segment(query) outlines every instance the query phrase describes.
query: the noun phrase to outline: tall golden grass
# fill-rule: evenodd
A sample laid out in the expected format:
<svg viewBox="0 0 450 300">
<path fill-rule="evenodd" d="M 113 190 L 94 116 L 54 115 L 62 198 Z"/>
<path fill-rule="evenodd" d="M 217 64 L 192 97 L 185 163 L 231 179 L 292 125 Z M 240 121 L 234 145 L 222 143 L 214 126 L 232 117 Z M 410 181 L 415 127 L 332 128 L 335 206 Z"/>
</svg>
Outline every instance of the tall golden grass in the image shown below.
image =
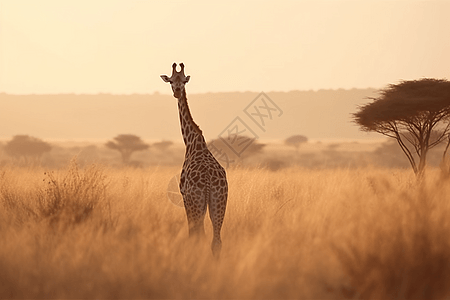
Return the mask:
<svg viewBox="0 0 450 300">
<path fill-rule="evenodd" d="M 210 251 L 211 227 L 209 220 L 205 220 L 207 241 L 193 241 L 189 239 L 184 210 L 168 201 L 166 193 L 168 181 L 180 170 L 176 168 L 162 167 L 143 169 L 115 169 L 94 165 L 81 169 L 74 160 L 67 168 L 50 172 L 41 168 L 4 167 L 0 172 L 0 298 L 143 298 L 166 299 L 203 298 L 251 299 L 354 298 L 380 299 L 409 298 L 438 299 L 450 296 L 450 182 L 440 178 L 437 170 L 429 170 L 425 181 L 418 185 L 411 171 L 374 169 L 308 170 L 290 168 L 275 172 L 259 169 L 235 169 L 228 171 L 230 195 L 223 231 L 223 248 L 220 260 L 214 260 Z"/>
</svg>

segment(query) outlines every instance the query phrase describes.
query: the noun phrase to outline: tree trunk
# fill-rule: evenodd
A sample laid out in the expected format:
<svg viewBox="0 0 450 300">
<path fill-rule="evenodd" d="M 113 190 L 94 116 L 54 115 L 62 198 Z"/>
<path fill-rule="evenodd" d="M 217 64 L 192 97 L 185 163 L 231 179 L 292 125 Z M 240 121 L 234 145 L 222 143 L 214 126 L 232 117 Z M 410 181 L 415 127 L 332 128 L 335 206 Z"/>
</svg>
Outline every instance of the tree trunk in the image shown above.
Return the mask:
<svg viewBox="0 0 450 300">
<path fill-rule="evenodd" d="M 450 144 L 450 133 L 448 136 L 447 144 L 443 153 L 443 155 L 442 160 L 440 164 L 441 174 L 444 178 L 449 178 L 450 176 L 450 164 L 449 160 L 447 156 L 447 152 L 449 148 Z"/>
<path fill-rule="evenodd" d="M 414 157 L 411 152 L 401 138 L 400 134 L 397 131 L 395 140 L 396 139 L 401 149 L 404 153 L 408 159 L 413 170 L 416 176 L 417 176 L 418 172 L 418 168 L 415 161 Z"/>
<path fill-rule="evenodd" d="M 426 154 L 422 154 L 420 158 L 418 167 L 416 176 L 418 180 L 422 180 L 423 179 L 425 175 L 426 159 Z"/>
<path fill-rule="evenodd" d="M 426 162 L 426 158 L 428 150 L 428 144 L 425 144 L 425 143 L 421 145 L 421 150 L 419 154 L 419 162 L 417 170 L 417 179 L 421 181 L 424 177 L 425 173 Z"/>
<path fill-rule="evenodd" d="M 121 151 L 123 164 L 128 165 L 130 161 L 130 159 L 132 152 L 130 151 Z"/>
</svg>

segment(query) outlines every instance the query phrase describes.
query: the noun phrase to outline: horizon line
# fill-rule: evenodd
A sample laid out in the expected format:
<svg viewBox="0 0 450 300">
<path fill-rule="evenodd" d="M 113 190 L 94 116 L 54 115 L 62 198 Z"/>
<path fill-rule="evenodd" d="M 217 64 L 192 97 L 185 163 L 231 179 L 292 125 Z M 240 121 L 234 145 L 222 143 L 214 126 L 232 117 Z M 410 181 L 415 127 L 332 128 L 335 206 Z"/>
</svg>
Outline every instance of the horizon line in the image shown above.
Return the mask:
<svg viewBox="0 0 450 300">
<path fill-rule="evenodd" d="M 70 92 L 48 93 L 13 93 L 0 91 L 0 95 L 17 96 L 33 96 L 56 95 L 74 95 L 79 96 L 88 95 L 93 96 L 102 95 L 123 96 L 154 95 L 169 96 L 173 95 L 170 93 L 162 93 L 158 91 L 143 93 L 134 92 L 132 93 L 120 93 L 104 92 L 88 93 Z M 378 90 L 381 88 L 368 87 L 364 88 L 320 88 L 322 89 L 297 90 L 281 91 L 273 90 L 268 92 L 262 91 L 228 91 L 208 92 L 194 93 L 190 93 L 190 95 L 215 94 L 240 93 L 262 93 L 260 92 L 269 93 L 281 93 L 304 92 L 309 92 L 332 91 L 341 91 L 364 90 Z"/>
</svg>

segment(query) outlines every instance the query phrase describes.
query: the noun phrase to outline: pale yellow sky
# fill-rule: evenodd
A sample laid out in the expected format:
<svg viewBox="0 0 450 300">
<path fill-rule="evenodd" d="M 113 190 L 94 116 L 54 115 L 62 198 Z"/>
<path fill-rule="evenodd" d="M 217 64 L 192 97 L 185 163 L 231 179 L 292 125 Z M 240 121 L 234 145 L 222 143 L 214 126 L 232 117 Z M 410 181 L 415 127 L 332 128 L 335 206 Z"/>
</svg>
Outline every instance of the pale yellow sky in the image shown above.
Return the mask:
<svg viewBox="0 0 450 300">
<path fill-rule="evenodd" d="M 186 65 L 186 72 L 192 76 L 188 93 L 230 91 L 279 91 L 321 89 L 381 87 L 400 80 L 427 77 L 450 78 L 450 1 L 285 1 L 215 1 L 199 0 L 177 1 L 99 0 L 0 0 L 0 93 L 151 93 L 158 91 L 168 95 L 171 88 L 160 80 L 159 74 L 171 73 L 171 63 L 183 61 Z"/>
</svg>

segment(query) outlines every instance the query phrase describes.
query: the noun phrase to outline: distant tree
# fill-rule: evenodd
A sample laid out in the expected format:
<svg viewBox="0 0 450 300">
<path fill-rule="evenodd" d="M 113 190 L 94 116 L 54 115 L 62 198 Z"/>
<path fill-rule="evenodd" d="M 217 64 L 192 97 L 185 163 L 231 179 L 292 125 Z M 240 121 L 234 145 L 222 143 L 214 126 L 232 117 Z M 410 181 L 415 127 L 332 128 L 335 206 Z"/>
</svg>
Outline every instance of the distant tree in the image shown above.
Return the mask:
<svg viewBox="0 0 450 300">
<path fill-rule="evenodd" d="M 170 141 L 163 140 L 163 141 L 155 143 L 151 146 L 161 151 L 167 151 L 169 147 L 170 147 L 174 144 L 172 143 L 174 142 Z"/>
<path fill-rule="evenodd" d="M 131 155 L 133 152 L 145 150 L 149 148 L 149 145 L 143 142 L 140 137 L 130 134 L 122 134 L 115 137 L 113 141 L 109 141 L 104 145 L 111 149 L 116 150 L 120 152 L 122 156 L 122 160 L 124 164 L 129 164 Z"/>
<path fill-rule="evenodd" d="M 290 137 L 289 137 L 286 139 L 285 139 L 284 143 L 289 146 L 294 147 L 297 152 L 298 152 L 300 146 L 305 143 L 308 142 L 308 138 L 302 135 L 294 135 Z"/>
<path fill-rule="evenodd" d="M 416 175 L 422 177 L 426 163 L 426 157 L 429 150 L 444 140 L 450 132 L 450 82 L 446 80 L 432 79 L 426 78 L 421 80 L 405 81 L 395 85 L 391 85 L 380 91 L 380 96 L 376 98 L 368 98 L 374 100 L 370 103 L 359 107 L 359 111 L 353 115 L 355 123 L 359 125 L 363 131 L 370 131 L 377 132 L 391 138 L 395 139 L 410 163 Z"/>
<path fill-rule="evenodd" d="M 41 140 L 37 138 L 26 135 L 15 135 L 11 141 L 7 142 L 4 147 L 4 151 L 9 155 L 16 158 L 24 158 L 27 162 L 31 159 L 40 159 L 44 153 L 49 152 L 52 148 L 50 144 Z"/>
<path fill-rule="evenodd" d="M 251 156 L 255 155 L 260 154 L 264 151 L 262 150 L 268 145 L 260 143 L 256 140 L 248 146 L 243 152 L 241 155 L 241 158 L 244 159 Z"/>
<path fill-rule="evenodd" d="M 256 139 L 241 135 L 236 135 L 229 139 L 224 139 L 220 138 L 212 140 L 208 143 L 208 147 L 211 152 L 215 157 L 223 166 L 228 167 L 232 164 L 239 161 L 241 162 L 248 157 L 262 153 L 263 149 L 266 145 L 266 144 L 259 143 Z"/>
</svg>

